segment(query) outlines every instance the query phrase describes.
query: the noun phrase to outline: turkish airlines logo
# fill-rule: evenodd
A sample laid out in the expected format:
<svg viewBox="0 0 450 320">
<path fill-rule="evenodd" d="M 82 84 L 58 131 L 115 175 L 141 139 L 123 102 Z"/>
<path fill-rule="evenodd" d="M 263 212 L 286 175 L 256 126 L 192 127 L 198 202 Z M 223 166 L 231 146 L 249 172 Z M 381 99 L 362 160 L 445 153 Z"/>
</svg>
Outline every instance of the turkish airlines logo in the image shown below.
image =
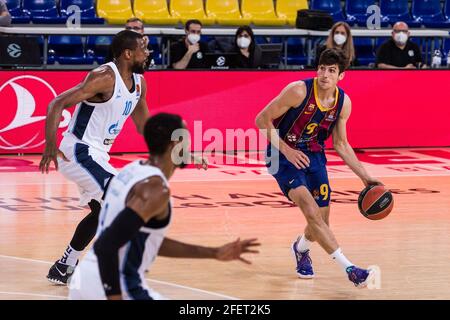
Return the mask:
<svg viewBox="0 0 450 320">
<path fill-rule="evenodd" d="M 52 87 L 45 81 L 38 77 L 27 75 L 14 77 L 0 86 L 0 100 L 2 103 L 2 116 L 0 120 L 0 149 L 8 150 L 31 149 L 39 147 L 45 143 L 45 118 L 47 107 L 51 100 L 56 97 L 56 93 Z M 63 110 L 63 119 L 59 125 L 60 129 L 68 126 L 71 116 L 67 110 Z"/>
</svg>

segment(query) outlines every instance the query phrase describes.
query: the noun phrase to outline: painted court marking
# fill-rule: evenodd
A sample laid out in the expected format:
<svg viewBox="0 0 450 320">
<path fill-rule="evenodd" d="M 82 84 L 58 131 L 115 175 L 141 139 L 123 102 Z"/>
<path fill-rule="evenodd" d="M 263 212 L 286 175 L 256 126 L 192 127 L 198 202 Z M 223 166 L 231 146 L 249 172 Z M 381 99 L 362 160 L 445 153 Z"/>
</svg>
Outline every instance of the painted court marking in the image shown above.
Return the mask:
<svg viewBox="0 0 450 320">
<path fill-rule="evenodd" d="M 164 281 L 146 278 L 146 280 L 159 284 L 192 291 L 226 299 L 231 300 L 239 300 L 239 298 L 234 297 L 218 293 L 191 287 L 181 285 Z M 60 299 L 62 298 L 67 299 L 67 297 L 63 296 L 50 295 L 30 293 L 24 292 L 18 292 L 0 291 L 0 294 L 15 295 L 20 295 L 42 297 L 56 298 Z M 0 255 L 0 258 L 15 260 L 26 262 L 38 263 L 42 264 L 51 265 L 54 263 L 50 262 L 41 260 L 11 256 L 4 255 Z"/>
</svg>

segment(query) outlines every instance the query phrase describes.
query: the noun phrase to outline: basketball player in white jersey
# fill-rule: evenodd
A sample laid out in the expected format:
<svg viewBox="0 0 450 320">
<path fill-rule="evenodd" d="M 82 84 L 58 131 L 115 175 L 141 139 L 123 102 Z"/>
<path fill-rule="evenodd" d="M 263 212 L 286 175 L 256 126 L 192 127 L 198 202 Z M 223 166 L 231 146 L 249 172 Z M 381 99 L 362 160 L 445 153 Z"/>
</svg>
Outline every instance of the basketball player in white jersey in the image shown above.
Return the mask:
<svg viewBox="0 0 450 320">
<path fill-rule="evenodd" d="M 106 193 L 100 216 L 100 221 L 95 242 L 75 271 L 70 281 L 69 290 L 69 299 L 134 299 L 138 300 L 159 299 L 164 298 L 148 288 L 144 275 L 158 255 L 169 257 L 200 258 L 214 258 L 221 261 L 238 260 L 251 263 L 240 255 L 246 253 L 258 253 L 251 248 L 259 245 L 256 239 L 238 240 L 216 248 L 186 244 L 166 237 L 167 230 L 173 216 L 170 198 L 170 190 L 168 181 L 177 167 L 184 167 L 183 162 L 172 160 L 180 154 L 180 141 L 173 141 L 172 136 L 175 131 L 185 128 L 182 119 L 177 115 L 161 113 L 150 118 L 145 125 L 144 135 L 150 154 L 148 160 L 137 160 L 123 168 L 121 172 L 113 178 Z M 183 139 L 183 145 L 191 143 L 187 139 Z"/>
<path fill-rule="evenodd" d="M 48 173 L 50 164 L 54 162 L 56 168 L 67 178 L 78 185 L 80 193 L 80 205 L 89 205 L 91 211 L 78 225 L 70 243 L 60 260 L 56 261 L 49 271 L 47 277 L 49 281 L 58 284 L 65 284 L 72 273 L 80 255 L 95 235 L 103 195 L 111 178 L 116 174 L 116 170 L 109 164 L 109 151 L 129 116 L 131 116 L 138 131 L 142 134 L 144 125 L 149 115 L 146 99 L 146 83 L 143 76 L 145 64 L 149 55 L 143 35 L 126 29 L 115 36 L 111 45 L 114 61 L 103 65 L 90 72 L 83 82 L 56 97 L 49 105 L 46 122 L 46 141 L 45 150 L 40 165 L 40 171 Z M 56 138 L 56 134 L 63 110 L 76 104 L 77 107 L 58 149 Z"/>
</svg>

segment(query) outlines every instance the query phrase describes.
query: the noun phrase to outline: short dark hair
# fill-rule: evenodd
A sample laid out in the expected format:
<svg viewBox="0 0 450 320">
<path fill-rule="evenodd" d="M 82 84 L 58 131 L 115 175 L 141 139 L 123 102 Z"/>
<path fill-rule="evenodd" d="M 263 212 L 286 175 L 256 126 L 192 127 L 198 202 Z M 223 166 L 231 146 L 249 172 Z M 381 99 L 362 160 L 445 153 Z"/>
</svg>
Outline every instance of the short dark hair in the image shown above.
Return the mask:
<svg viewBox="0 0 450 320">
<path fill-rule="evenodd" d="M 201 26 L 202 28 L 203 26 L 200 20 L 196 19 L 192 19 L 188 20 L 185 24 L 185 30 L 189 30 L 190 25 L 193 24 L 197 24 Z"/>
<path fill-rule="evenodd" d="M 142 20 L 136 17 L 133 17 L 129 18 L 126 22 L 126 23 L 135 22 L 139 22 L 143 24 L 144 24 Z"/>
<path fill-rule="evenodd" d="M 131 50 L 135 50 L 137 46 L 137 40 L 143 38 L 142 34 L 129 30 L 123 30 L 116 34 L 113 39 L 111 45 L 111 51 L 114 58 L 118 58 L 122 54 L 124 50 L 128 49 Z"/>
<path fill-rule="evenodd" d="M 241 26 L 236 30 L 235 37 L 235 41 L 234 41 L 236 49 L 238 52 L 237 40 L 240 35 L 241 34 L 245 31 L 249 34 L 251 41 L 249 49 L 250 53 L 253 54 L 256 44 L 254 33 L 251 27 L 247 25 L 243 25 L 245 26 Z"/>
<path fill-rule="evenodd" d="M 183 128 L 183 120 L 179 115 L 166 113 L 158 113 L 148 119 L 145 125 L 144 130 L 144 137 L 148 147 L 150 154 L 155 155 L 161 155 L 165 153 L 168 147 L 172 141 L 172 134 L 175 130 Z"/>
<path fill-rule="evenodd" d="M 320 56 L 319 61 L 319 66 L 321 65 L 325 65 L 329 66 L 332 65 L 337 64 L 339 68 L 339 74 L 345 71 L 348 67 L 349 63 L 348 59 L 345 54 L 341 49 L 335 48 L 330 48 L 325 50 L 324 50 Z"/>
</svg>

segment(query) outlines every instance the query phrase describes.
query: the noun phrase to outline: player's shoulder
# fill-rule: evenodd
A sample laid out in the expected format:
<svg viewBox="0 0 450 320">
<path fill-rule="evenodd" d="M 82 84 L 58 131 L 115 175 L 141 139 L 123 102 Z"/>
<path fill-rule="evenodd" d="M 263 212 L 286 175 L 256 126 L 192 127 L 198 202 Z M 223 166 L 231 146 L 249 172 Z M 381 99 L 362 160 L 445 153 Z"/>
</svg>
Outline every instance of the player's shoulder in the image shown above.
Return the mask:
<svg viewBox="0 0 450 320">
<path fill-rule="evenodd" d="M 111 66 L 104 64 L 90 71 L 88 76 L 91 80 L 108 81 L 115 81 L 115 73 Z"/>
<path fill-rule="evenodd" d="M 145 201 L 158 201 L 156 202 L 168 201 L 170 197 L 170 190 L 165 182 L 161 176 L 157 175 L 154 175 L 149 177 L 142 180 L 134 185 L 131 191 L 134 195 L 140 198 Z"/>
<path fill-rule="evenodd" d="M 297 96 L 302 96 L 306 95 L 307 89 L 306 81 L 300 80 L 289 83 L 286 88 L 286 90 L 290 93 Z"/>
</svg>

